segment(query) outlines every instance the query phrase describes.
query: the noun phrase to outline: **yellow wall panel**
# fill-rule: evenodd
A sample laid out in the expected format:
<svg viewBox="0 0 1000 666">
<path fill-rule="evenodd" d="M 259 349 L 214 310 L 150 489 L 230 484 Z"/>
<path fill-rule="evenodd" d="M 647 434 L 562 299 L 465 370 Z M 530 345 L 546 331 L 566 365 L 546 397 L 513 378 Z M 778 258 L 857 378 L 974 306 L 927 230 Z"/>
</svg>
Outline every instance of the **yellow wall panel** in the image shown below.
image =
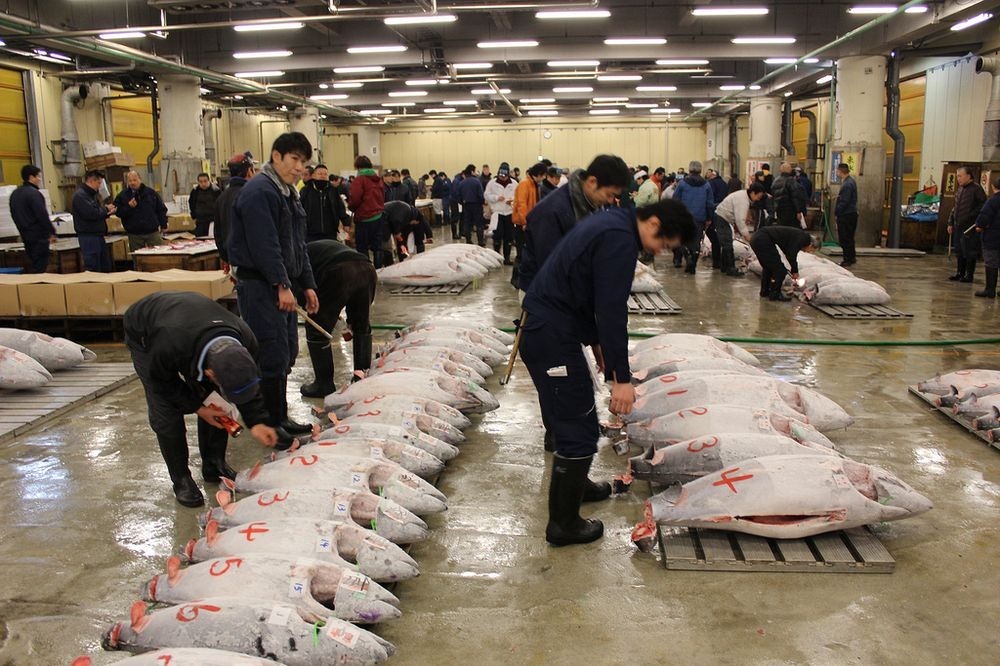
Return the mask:
<svg viewBox="0 0 1000 666">
<path fill-rule="evenodd" d="M 112 124 L 114 133 L 113 144 L 122 148 L 123 152 L 130 154 L 137 164 L 144 165 L 146 157 L 154 149 L 153 130 L 152 100 L 146 96 L 140 98 L 118 99 L 111 101 Z M 159 152 L 153 161 L 154 165 L 159 165 L 160 156 Z"/>
<path fill-rule="evenodd" d="M 32 160 L 30 149 L 21 71 L 0 68 L 0 158 L 3 170 L 3 184 L 17 185 L 21 183 L 20 168 Z"/>
<path fill-rule="evenodd" d="M 327 133 L 322 137 L 323 157 L 324 162 L 332 173 L 339 173 L 353 170 L 354 152 L 354 133 L 341 133 L 333 134 Z"/>
<path fill-rule="evenodd" d="M 2 68 L 0 68 L 0 86 L 14 88 L 19 90 L 23 89 L 22 79 L 20 71 Z"/>
</svg>

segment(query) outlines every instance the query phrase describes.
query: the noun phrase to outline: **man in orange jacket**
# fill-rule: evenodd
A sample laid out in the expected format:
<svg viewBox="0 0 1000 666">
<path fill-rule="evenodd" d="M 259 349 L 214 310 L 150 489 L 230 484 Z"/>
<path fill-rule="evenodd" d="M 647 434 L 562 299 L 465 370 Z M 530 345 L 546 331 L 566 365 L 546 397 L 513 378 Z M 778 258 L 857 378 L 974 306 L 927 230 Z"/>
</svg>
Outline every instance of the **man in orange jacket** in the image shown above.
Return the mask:
<svg viewBox="0 0 1000 666">
<path fill-rule="evenodd" d="M 538 199 L 538 186 L 544 178 L 546 171 L 546 166 L 540 162 L 528 169 L 527 173 L 528 177 L 521 180 L 515 190 L 512 208 L 512 220 L 514 227 L 514 240 L 517 253 L 517 262 L 513 270 L 514 276 L 511 283 L 516 284 L 516 276 L 524 245 L 524 230 L 527 223 L 527 216 L 537 203 Z"/>
</svg>

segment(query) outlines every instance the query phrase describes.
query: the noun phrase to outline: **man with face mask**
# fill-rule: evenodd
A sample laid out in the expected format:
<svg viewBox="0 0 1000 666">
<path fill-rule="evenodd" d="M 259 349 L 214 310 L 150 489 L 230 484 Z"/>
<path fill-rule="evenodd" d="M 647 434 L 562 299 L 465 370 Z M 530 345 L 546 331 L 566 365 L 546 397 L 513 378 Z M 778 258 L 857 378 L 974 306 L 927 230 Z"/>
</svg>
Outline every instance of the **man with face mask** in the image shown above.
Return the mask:
<svg viewBox="0 0 1000 666">
<path fill-rule="evenodd" d="M 328 168 L 323 164 L 315 165 L 311 179 L 300 189 L 300 199 L 306 214 L 307 230 L 307 242 L 325 239 L 331 239 L 336 240 L 344 214 L 342 210 L 343 206 L 338 193 L 330 184 Z"/>
<path fill-rule="evenodd" d="M 145 247 L 151 247 L 163 244 L 162 232 L 167 229 L 167 209 L 159 195 L 151 188 L 144 185 L 138 172 L 133 169 L 126 174 L 126 188 L 121 191 L 114 201 L 117 213 L 128 236 L 130 248 L 132 252 Z"/>
<path fill-rule="evenodd" d="M 487 185 L 485 191 L 485 199 L 490 205 L 492 211 L 498 215 L 498 224 L 493 236 L 493 247 L 495 251 L 500 252 L 502 246 L 505 265 L 514 265 L 510 258 L 514 235 L 514 229 L 512 219 L 513 210 L 512 206 L 517 185 L 511 178 L 507 163 L 502 163 L 498 170 L 496 179 L 490 181 Z"/>
</svg>

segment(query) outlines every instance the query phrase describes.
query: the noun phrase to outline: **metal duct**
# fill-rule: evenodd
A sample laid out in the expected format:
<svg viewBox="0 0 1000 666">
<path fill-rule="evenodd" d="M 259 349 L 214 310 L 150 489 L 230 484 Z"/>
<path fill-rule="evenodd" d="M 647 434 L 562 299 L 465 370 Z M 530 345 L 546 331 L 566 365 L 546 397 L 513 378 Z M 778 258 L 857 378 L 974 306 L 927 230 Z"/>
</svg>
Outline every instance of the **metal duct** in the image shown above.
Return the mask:
<svg viewBox="0 0 1000 666">
<path fill-rule="evenodd" d="M 740 155 L 738 151 L 738 115 L 731 115 L 729 118 L 729 149 L 730 175 L 740 177 L 737 175 L 741 172 L 740 165 Z"/>
<path fill-rule="evenodd" d="M 215 136 L 212 130 L 212 120 L 216 120 L 222 118 L 222 111 L 219 107 L 214 109 L 203 109 L 202 114 L 202 118 L 205 146 L 205 155 L 210 164 L 213 168 L 218 165 L 215 142 L 214 140 Z"/>
<path fill-rule="evenodd" d="M 153 149 L 146 159 L 147 174 L 150 182 L 154 182 L 153 160 L 160 151 L 159 112 L 158 88 L 154 86 L 151 90 L 151 105 L 152 119 L 153 141 Z"/>
<path fill-rule="evenodd" d="M 905 137 L 899 127 L 900 105 L 900 90 L 899 86 L 900 68 L 900 56 L 894 51 L 889 59 L 886 80 L 887 103 L 886 108 L 886 132 L 893 140 L 893 165 L 891 189 L 888 246 L 892 248 L 899 248 L 901 229 L 901 213 L 905 148 Z"/>
<path fill-rule="evenodd" d="M 65 177 L 72 178 L 82 176 L 82 156 L 79 138 L 73 112 L 76 103 L 87 98 L 89 93 L 89 88 L 83 84 L 77 87 L 72 86 L 64 90 L 61 97 L 61 136 L 64 156 L 63 171 Z"/>
<path fill-rule="evenodd" d="M 983 137 L 983 162 L 995 162 L 1000 161 L 1000 56 L 979 57 L 976 63 L 976 72 L 989 72 L 992 76 L 992 86 L 990 99 L 986 114 Z"/>
<path fill-rule="evenodd" d="M 795 149 L 792 141 L 793 131 L 792 105 L 791 100 L 786 100 L 783 105 L 782 118 L 781 147 L 784 149 L 786 158 L 795 156 Z"/>
<path fill-rule="evenodd" d="M 806 172 L 813 174 L 816 172 L 818 156 L 818 122 L 815 113 L 809 110 L 803 109 L 798 111 L 799 116 L 807 120 L 809 125 L 806 153 Z"/>
</svg>

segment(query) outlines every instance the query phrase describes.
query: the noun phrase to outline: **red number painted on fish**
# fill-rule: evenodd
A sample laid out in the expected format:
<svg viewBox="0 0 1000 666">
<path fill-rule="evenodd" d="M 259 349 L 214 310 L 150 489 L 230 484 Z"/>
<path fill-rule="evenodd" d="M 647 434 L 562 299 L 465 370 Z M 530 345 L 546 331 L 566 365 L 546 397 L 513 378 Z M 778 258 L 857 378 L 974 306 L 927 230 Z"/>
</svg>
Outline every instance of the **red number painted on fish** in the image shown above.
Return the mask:
<svg viewBox="0 0 1000 666">
<path fill-rule="evenodd" d="M 381 410 L 372 410 L 362 414 L 357 415 L 360 417 L 375 417 L 380 415 L 381 414 Z"/>
<path fill-rule="evenodd" d="M 672 383 L 677 381 L 678 379 L 676 375 L 664 375 L 659 378 L 660 383 Z"/>
<path fill-rule="evenodd" d="M 235 566 L 237 568 L 241 567 L 243 560 L 240 558 L 230 558 L 223 561 L 217 561 L 213 562 L 209 570 L 211 575 L 216 577 L 224 575 L 231 570 L 231 568 Z M 220 565 L 225 565 L 221 569 Z"/>
<path fill-rule="evenodd" d="M 255 521 L 251 523 L 244 529 L 239 531 L 239 533 L 244 534 L 248 542 L 254 541 L 254 535 L 258 533 L 266 533 L 270 531 L 266 526 L 266 522 Z M 257 527 L 262 526 L 264 527 Z"/>
<path fill-rule="evenodd" d="M 694 441 L 688 444 L 687 449 L 689 452 L 696 453 L 700 452 L 707 448 L 715 447 L 719 442 L 718 438 L 714 436 L 706 439 Z"/>
<path fill-rule="evenodd" d="M 370 404 L 377 401 L 385 398 L 385 395 L 373 395 L 363 400 L 363 404 Z"/>
<path fill-rule="evenodd" d="M 721 474 L 721 480 L 713 482 L 712 486 L 728 486 L 731 491 L 735 494 L 739 494 L 734 484 L 736 483 L 748 480 L 753 478 L 753 474 L 746 474 L 741 476 L 733 477 L 727 476 L 739 471 L 740 467 L 736 467 L 723 471 Z"/>
<path fill-rule="evenodd" d="M 297 461 L 300 464 L 304 466 L 310 466 L 316 464 L 320 458 L 316 454 L 312 454 L 312 455 L 308 457 L 301 455 L 292 457 L 289 462 L 289 465 L 295 465 Z"/>
<path fill-rule="evenodd" d="M 351 431 L 351 425 L 339 425 L 333 429 L 335 433 L 340 434 L 345 434 Z"/>
<path fill-rule="evenodd" d="M 676 390 L 670 391 L 665 394 L 668 396 L 677 396 L 686 394 L 689 391 L 686 389 L 680 389 Z"/>
<path fill-rule="evenodd" d="M 699 407 L 697 408 L 685 409 L 678 412 L 679 418 L 686 418 L 686 415 L 700 416 L 704 415 L 708 413 L 708 409 L 704 407 Z"/>
<path fill-rule="evenodd" d="M 207 604 L 192 604 L 181 606 L 176 613 L 176 619 L 181 622 L 190 622 L 196 619 L 202 610 L 214 613 L 221 611 L 221 607 Z"/>
<path fill-rule="evenodd" d="M 157 661 L 161 661 L 165 666 L 169 665 L 172 661 L 173 657 L 168 654 L 166 655 L 161 655 L 157 657 Z"/>
<path fill-rule="evenodd" d="M 265 501 L 265 498 L 262 494 L 257 501 L 258 505 L 264 507 L 269 506 L 275 503 L 285 501 L 288 497 L 291 491 L 287 491 L 282 495 L 277 494 L 279 493 L 274 493 L 269 500 Z"/>
</svg>

